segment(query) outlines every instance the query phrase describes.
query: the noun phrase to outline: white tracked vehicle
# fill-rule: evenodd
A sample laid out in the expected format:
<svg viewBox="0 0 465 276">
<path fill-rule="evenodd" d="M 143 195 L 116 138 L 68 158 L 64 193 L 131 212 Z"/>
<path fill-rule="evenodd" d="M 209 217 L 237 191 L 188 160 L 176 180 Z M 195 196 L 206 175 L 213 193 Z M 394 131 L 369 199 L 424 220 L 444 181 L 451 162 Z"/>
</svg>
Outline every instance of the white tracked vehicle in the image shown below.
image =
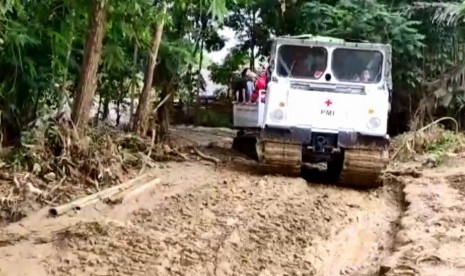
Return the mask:
<svg viewBox="0 0 465 276">
<path fill-rule="evenodd" d="M 381 175 L 388 162 L 389 137 L 387 133 L 388 114 L 390 110 L 392 85 L 391 70 L 391 45 L 348 42 L 335 38 L 307 35 L 290 37 L 273 38 L 267 71 L 268 81 L 266 90 L 261 90 L 257 104 L 248 104 L 236 103 L 233 107 L 235 129 L 239 130 L 233 146 L 238 150 L 245 151 L 252 143 L 260 168 L 266 172 L 298 176 L 304 163 L 327 163 L 327 174 L 342 185 L 361 187 L 376 187 L 382 185 Z"/>
</svg>

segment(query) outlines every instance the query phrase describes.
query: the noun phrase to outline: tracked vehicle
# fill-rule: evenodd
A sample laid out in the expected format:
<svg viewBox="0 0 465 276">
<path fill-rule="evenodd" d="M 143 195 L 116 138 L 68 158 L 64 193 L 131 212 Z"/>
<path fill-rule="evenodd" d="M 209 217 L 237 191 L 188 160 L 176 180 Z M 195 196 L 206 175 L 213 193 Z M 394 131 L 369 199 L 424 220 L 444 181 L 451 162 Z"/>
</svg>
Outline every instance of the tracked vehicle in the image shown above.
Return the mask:
<svg viewBox="0 0 465 276">
<path fill-rule="evenodd" d="M 267 71 L 268 81 L 266 90 L 262 90 L 257 103 L 251 104 L 236 103 L 233 105 L 234 127 L 239 130 L 232 146 L 241 151 L 253 150 L 260 169 L 267 173 L 299 176 L 304 165 L 326 163 L 328 176 L 343 185 L 361 187 L 374 187 L 382 185 L 381 175 L 388 162 L 389 137 L 387 133 L 388 114 L 390 110 L 392 85 L 391 70 L 391 45 L 348 42 L 335 38 L 307 35 L 273 38 Z"/>
</svg>

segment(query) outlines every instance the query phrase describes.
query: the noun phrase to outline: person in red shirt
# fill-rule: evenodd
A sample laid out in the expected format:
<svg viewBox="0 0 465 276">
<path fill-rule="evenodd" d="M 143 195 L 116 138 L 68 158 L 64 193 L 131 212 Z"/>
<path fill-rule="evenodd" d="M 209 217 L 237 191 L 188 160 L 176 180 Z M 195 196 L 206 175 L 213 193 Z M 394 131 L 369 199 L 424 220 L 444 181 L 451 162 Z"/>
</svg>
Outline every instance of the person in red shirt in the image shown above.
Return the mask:
<svg viewBox="0 0 465 276">
<path fill-rule="evenodd" d="M 252 96 L 252 103 L 258 102 L 257 101 L 259 97 L 259 91 L 262 90 L 266 90 L 267 84 L 267 79 L 266 68 L 264 69 L 256 79 L 254 90 Z"/>
</svg>

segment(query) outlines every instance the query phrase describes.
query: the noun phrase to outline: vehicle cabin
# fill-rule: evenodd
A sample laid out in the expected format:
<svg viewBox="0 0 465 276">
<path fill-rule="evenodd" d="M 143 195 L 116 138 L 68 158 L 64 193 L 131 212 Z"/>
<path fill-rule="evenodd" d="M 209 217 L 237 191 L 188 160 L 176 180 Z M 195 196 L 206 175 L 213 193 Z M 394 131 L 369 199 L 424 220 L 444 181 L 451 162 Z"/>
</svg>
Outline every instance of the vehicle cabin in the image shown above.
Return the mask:
<svg viewBox="0 0 465 276">
<path fill-rule="evenodd" d="M 391 46 L 386 44 L 359 42 L 348 42 L 342 39 L 320 36 L 303 35 L 299 36 L 279 37 L 271 40 L 268 45 L 269 51 L 267 74 L 268 88 L 264 91 L 260 91 L 259 100 L 253 105 L 244 105 L 237 102 L 233 107 L 235 127 L 240 128 L 260 127 L 265 109 L 266 94 L 271 92 L 269 84 L 287 82 L 290 89 L 349 94 L 367 95 L 366 94 L 378 95 L 380 91 L 384 91 L 387 96 L 390 105 L 392 85 L 391 68 Z M 272 90 L 282 89 L 286 86 L 278 85 L 278 89 L 275 85 Z"/>
<path fill-rule="evenodd" d="M 379 84 L 382 80 L 387 86 L 390 91 L 392 88 L 391 65 L 391 45 L 371 43 L 347 42 L 342 39 L 320 36 L 303 35 L 301 36 L 281 37 L 273 39 L 270 53 L 269 64 L 270 64 L 269 73 L 273 72 L 276 77 L 282 78 L 311 80 L 317 82 L 331 83 L 336 84 L 340 83 L 375 84 Z"/>
</svg>

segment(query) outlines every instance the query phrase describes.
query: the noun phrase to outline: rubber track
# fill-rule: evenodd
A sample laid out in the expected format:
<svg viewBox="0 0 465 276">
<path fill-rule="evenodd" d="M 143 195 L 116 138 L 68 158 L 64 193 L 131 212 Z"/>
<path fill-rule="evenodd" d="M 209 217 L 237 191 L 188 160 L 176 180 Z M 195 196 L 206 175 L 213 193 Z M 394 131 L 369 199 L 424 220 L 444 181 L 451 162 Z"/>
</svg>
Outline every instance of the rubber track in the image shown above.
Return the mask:
<svg viewBox="0 0 465 276">
<path fill-rule="evenodd" d="M 339 179 L 339 183 L 345 186 L 364 188 L 375 188 L 383 185 L 383 182 L 381 178 L 383 171 L 387 166 L 389 158 L 388 157 L 388 152 L 374 149 L 345 149 L 343 167 Z"/>
<path fill-rule="evenodd" d="M 288 176 L 300 176 L 302 161 L 302 148 L 301 144 L 278 141 L 266 139 L 267 140 L 260 140 L 257 144 L 257 150 L 259 162 L 258 162 L 260 171 L 269 174 L 278 174 Z"/>
</svg>

